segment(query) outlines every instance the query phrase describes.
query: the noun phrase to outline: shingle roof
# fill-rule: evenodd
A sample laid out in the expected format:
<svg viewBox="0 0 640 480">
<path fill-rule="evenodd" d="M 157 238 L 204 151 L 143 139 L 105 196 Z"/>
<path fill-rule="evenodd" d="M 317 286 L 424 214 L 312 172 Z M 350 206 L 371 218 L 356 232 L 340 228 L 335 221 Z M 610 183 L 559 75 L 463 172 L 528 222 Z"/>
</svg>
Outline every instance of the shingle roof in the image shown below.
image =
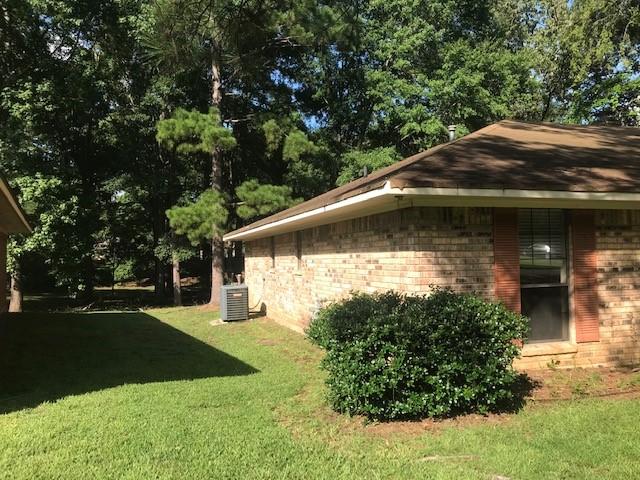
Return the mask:
<svg viewBox="0 0 640 480">
<path fill-rule="evenodd" d="M 568 192 L 607 192 L 640 193 L 640 128 L 600 126 L 569 126 L 550 124 L 537 124 L 509 121 L 501 121 L 452 142 L 442 144 L 411 157 L 288 209 L 252 223 L 227 235 L 232 236 L 303 213 L 327 206 L 366 192 L 381 188 L 388 182 L 390 187 L 403 189 L 423 187 L 563 191 Z"/>
</svg>

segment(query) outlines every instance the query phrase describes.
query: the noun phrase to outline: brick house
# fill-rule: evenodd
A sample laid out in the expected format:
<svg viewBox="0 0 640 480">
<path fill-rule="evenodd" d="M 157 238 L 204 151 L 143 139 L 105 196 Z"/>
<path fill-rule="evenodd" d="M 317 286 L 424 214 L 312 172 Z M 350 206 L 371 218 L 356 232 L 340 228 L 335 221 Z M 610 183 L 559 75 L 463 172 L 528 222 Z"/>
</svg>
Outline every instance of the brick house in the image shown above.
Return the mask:
<svg viewBox="0 0 640 480">
<path fill-rule="evenodd" d="M 544 367 L 551 359 L 563 366 L 627 365 L 640 363 L 640 129 L 596 126 L 583 127 L 503 121 L 426 151 L 298 205 L 225 235 L 224 240 L 245 242 L 245 273 L 252 305 L 262 305 L 270 317 L 301 332 L 320 305 L 356 290 L 370 292 L 389 289 L 412 293 L 427 293 L 433 284 L 498 300 L 531 318 L 531 336 L 518 363 L 523 368 Z"/>
<path fill-rule="evenodd" d="M 0 176 L 0 312 L 5 312 L 7 309 L 7 286 L 8 282 L 7 275 L 7 242 L 9 234 L 24 233 L 30 233 L 31 229 L 25 214 L 16 198 L 5 179 Z"/>
</svg>

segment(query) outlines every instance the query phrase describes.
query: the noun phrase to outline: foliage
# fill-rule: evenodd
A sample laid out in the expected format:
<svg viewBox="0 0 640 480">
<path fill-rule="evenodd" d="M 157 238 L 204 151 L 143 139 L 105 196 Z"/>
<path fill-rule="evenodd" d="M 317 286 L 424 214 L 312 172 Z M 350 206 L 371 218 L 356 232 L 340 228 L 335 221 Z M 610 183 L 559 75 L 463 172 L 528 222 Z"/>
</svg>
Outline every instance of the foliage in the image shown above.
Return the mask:
<svg viewBox="0 0 640 480">
<path fill-rule="evenodd" d="M 194 257 L 197 253 L 193 247 L 194 246 L 185 242 L 183 236 L 167 235 L 160 239 L 157 246 L 154 251 L 155 255 L 163 261 L 168 263 L 174 260 L 181 262 L 186 261 Z"/>
<path fill-rule="evenodd" d="M 174 206 L 166 212 L 170 225 L 178 235 L 185 235 L 194 246 L 216 234 L 221 234 L 228 217 L 228 211 L 225 205 L 224 198 L 220 192 L 213 190 L 206 190 L 193 202 L 183 206 Z"/>
<path fill-rule="evenodd" d="M 78 288 L 77 280 L 79 277 L 77 259 L 77 246 L 79 242 L 77 238 L 78 220 L 78 197 L 68 194 L 61 179 L 54 177 L 37 174 L 33 176 L 16 177 L 15 184 L 21 193 L 21 202 L 34 227 L 32 234 L 15 236 L 10 237 L 8 244 L 8 272 L 14 271 L 17 263 L 27 255 L 36 253 L 42 256 L 55 277 L 57 285 L 69 288 L 70 292 L 75 292 Z"/>
<path fill-rule="evenodd" d="M 249 219 L 262 216 L 288 208 L 300 202 L 300 199 L 294 199 L 292 196 L 292 190 L 289 186 L 261 185 L 256 179 L 251 179 L 246 181 L 236 188 L 236 195 L 242 203 L 237 207 L 236 212 L 239 217 L 243 219 Z"/>
<path fill-rule="evenodd" d="M 538 2 L 539 20 L 531 38 L 537 58 L 534 67 L 535 74 L 542 80 L 542 91 L 545 98 L 541 119 L 550 118 L 563 121 L 588 121 L 593 119 L 591 109 L 598 111 L 599 98 L 593 95 L 594 87 L 619 73 L 634 76 L 639 70 L 638 48 L 640 44 L 640 6 L 635 0 L 622 0 L 616 3 L 605 0 L 582 0 L 571 2 L 555 0 L 543 0 Z M 569 116 L 575 102 L 582 103 L 582 118 L 577 118 Z"/>
<path fill-rule="evenodd" d="M 391 292 L 371 295 L 357 294 L 351 298 L 324 308 L 312 322 L 308 332 L 311 339 L 328 350 L 322 366 L 328 371 L 329 400 L 336 410 L 354 415 L 364 415 L 373 419 L 393 419 L 426 416 L 445 416 L 471 412 L 487 413 L 505 408 L 517 399 L 514 393 L 517 377 L 511 363 L 521 352 L 517 342 L 524 340 L 528 327 L 527 319 L 499 304 L 489 303 L 471 295 L 460 295 L 447 290 L 436 290 L 428 297 L 410 297 Z"/>
<path fill-rule="evenodd" d="M 202 153 L 209 154 L 215 149 L 229 150 L 236 145 L 236 141 L 229 129 L 222 127 L 218 110 L 212 107 L 206 115 L 196 111 L 190 111 L 180 108 L 176 109 L 172 117 L 158 122 L 156 139 L 168 149 L 175 149 L 178 153 L 185 154 Z"/>
<path fill-rule="evenodd" d="M 288 171 L 284 177 L 286 184 L 291 185 L 294 191 L 306 198 L 319 194 L 328 185 L 330 172 L 327 164 L 328 160 L 326 149 L 310 140 L 307 134 L 295 127 L 286 136 L 284 140 L 282 156 L 287 163 Z"/>
<path fill-rule="evenodd" d="M 364 168 L 370 173 L 381 168 L 391 165 L 401 159 L 400 155 L 396 151 L 393 147 L 376 148 L 369 151 L 353 150 L 346 153 L 341 157 L 341 164 L 340 173 L 336 181 L 337 186 L 345 184 L 361 176 Z"/>
<path fill-rule="evenodd" d="M 131 258 L 121 263 L 116 266 L 113 272 L 113 282 L 123 282 L 131 280 L 135 278 L 135 267 L 134 262 Z"/>
<path fill-rule="evenodd" d="M 602 77 L 597 80 L 591 79 L 584 83 L 582 89 L 575 96 L 568 113 L 569 118 L 577 122 L 585 121 L 592 122 L 604 122 L 619 125 L 640 126 L 640 78 L 635 78 L 627 72 L 623 71 L 610 74 Z"/>
</svg>

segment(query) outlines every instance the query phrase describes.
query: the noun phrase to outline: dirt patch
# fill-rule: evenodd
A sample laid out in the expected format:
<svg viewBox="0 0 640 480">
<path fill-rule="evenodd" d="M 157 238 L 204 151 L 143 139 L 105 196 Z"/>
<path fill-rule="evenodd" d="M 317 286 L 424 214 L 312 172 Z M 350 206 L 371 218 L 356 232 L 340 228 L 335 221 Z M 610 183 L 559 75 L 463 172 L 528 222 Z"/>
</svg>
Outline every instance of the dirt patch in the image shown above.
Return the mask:
<svg viewBox="0 0 640 480">
<path fill-rule="evenodd" d="M 636 369 L 629 369 L 619 368 L 615 369 L 597 368 L 584 369 L 580 368 L 563 370 L 549 369 L 527 372 L 537 385 L 531 398 L 532 400 L 545 402 L 557 400 L 567 400 L 594 397 L 640 396 L 640 371 Z"/>
<path fill-rule="evenodd" d="M 438 419 L 432 419 L 430 418 L 412 421 L 402 421 L 374 423 L 363 425 L 365 432 L 374 436 L 387 437 L 399 435 L 412 436 L 426 432 L 437 433 L 445 429 L 454 428 L 464 428 L 475 425 L 499 425 L 508 423 L 513 418 L 514 414 L 490 414 L 486 415 L 472 414 L 452 418 Z"/>
</svg>

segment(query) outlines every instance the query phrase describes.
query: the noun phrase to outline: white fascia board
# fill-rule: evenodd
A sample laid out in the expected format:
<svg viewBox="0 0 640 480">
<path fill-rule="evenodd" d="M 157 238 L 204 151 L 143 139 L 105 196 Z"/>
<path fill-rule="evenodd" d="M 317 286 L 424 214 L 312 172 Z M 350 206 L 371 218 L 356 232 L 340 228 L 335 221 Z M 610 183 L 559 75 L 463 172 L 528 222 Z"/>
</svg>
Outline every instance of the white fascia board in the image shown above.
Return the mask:
<svg viewBox="0 0 640 480">
<path fill-rule="evenodd" d="M 223 236 L 225 241 L 254 239 L 304 228 L 330 223 L 339 219 L 353 218 L 412 206 L 453 206 L 540 208 L 630 209 L 640 209 L 640 193 L 606 192 L 584 192 L 504 189 L 454 188 L 422 187 L 418 188 L 392 188 L 387 181 L 382 188 L 368 192 L 319 208 L 235 234 Z"/>
<path fill-rule="evenodd" d="M 364 207 L 370 204 L 374 204 L 384 208 L 378 200 L 385 200 L 391 197 L 386 193 L 391 189 L 388 181 L 381 188 L 357 195 L 338 202 L 321 207 L 257 227 L 253 229 L 233 234 L 228 234 L 223 236 L 223 241 L 232 241 L 269 236 L 273 233 L 281 233 L 294 230 L 296 226 L 304 224 L 311 220 L 315 223 L 322 224 L 323 217 L 339 217 L 342 213 L 347 214 L 347 211 L 358 212 L 364 211 Z"/>
</svg>

